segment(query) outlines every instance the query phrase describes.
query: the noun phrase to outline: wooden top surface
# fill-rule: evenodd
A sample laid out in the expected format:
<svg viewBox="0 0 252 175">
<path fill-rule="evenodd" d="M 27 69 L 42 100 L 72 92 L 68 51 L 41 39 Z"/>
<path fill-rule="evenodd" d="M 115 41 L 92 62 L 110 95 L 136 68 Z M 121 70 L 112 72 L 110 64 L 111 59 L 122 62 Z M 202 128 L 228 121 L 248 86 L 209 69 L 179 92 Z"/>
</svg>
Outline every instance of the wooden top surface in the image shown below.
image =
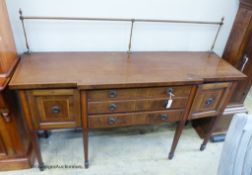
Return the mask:
<svg viewBox="0 0 252 175">
<path fill-rule="evenodd" d="M 49 53 L 33 53 L 29 55 L 23 55 L 21 60 L 9 84 L 10 88 L 17 89 L 50 88 L 77 87 L 81 89 L 123 88 L 130 87 L 164 86 L 171 85 L 175 85 L 192 84 L 205 82 L 222 81 L 237 80 L 245 78 L 245 75 L 241 73 L 215 54 L 206 52 L 134 52 L 129 55 L 124 52 L 87 52 L 77 53 L 51 52 Z"/>
</svg>

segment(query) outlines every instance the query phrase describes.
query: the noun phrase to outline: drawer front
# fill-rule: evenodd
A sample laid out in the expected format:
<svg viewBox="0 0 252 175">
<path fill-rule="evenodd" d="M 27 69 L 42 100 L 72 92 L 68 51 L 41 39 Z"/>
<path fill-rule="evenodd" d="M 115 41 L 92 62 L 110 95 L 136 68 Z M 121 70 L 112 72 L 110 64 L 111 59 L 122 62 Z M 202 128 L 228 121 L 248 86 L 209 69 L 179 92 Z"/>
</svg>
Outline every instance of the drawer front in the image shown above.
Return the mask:
<svg viewBox="0 0 252 175">
<path fill-rule="evenodd" d="M 165 111 L 145 112 L 140 113 L 122 114 L 101 115 L 89 115 L 88 120 L 89 128 L 107 128 L 125 126 L 136 125 L 140 125 L 158 123 L 163 123 L 179 121 L 181 119 L 183 112 L 183 110 L 172 110 L 170 111 Z"/>
<path fill-rule="evenodd" d="M 152 98 L 162 98 L 169 97 L 169 92 L 172 92 L 175 96 L 176 97 L 188 97 L 191 89 L 191 86 L 178 86 L 174 87 L 167 87 L 149 88 L 129 89 L 118 89 L 102 90 L 98 90 L 88 91 L 88 101 L 105 101 L 112 100 L 123 99 Z"/>
<path fill-rule="evenodd" d="M 156 99 L 136 100 L 129 100 L 119 101 L 99 102 L 89 102 L 88 105 L 88 113 L 91 114 L 96 114 L 115 113 L 129 112 L 146 111 L 166 110 L 166 106 L 168 102 L 168 98 L 164 99 Z M 186 104 L 187 100 L 186 98 L 178 98 L 173 100 L 171 107 L 168 109 L 175 109 L 184 108 Z"/>
<path fill-rule="evenodd" d="M 47 129 L 66 128 L 79 127 L 81 122 L 80 113 L 80 96 L 78 90 L 72 90 L 66 89 L 68 90 L 36 90 L 27 92 L 29 100 L 32 116 L 36 129 Z"/>
<path fill-rule="evenodd" d="M 232 83 L 214 83 L 212 84 L 206 84 L 200 85 L 197 91 L 191 110 L 189 118 L 192 119 L 215 116 L 220 114 L 220 109 L 225 105 L 224 102 L 228 96 L 230 92 Z"/>
</svg>

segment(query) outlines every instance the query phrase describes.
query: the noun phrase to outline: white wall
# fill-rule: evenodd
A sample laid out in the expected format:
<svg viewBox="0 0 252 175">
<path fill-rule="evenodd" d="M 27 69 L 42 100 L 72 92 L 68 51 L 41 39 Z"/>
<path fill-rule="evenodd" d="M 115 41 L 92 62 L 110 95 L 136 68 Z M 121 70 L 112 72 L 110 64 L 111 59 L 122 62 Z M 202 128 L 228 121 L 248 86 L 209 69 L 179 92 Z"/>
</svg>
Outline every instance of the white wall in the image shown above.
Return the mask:
<svg viewBox="0 0 252 175">
<path fill-rule="evenodd" d="M 215 51 L 221 55 L 223 51 L 232 26 L 233 21 L 238 8 L 238 0 L 6 0 L 17 46 L 19 53 L 26 51 L 25 44 L 18 12 L 19 8 L 22 8 L 24 15 L 39 16 L 65 16 L 88 17 L 137 18 L 168 19 L 181 20 L 219 21 L 223 15 L 225 20 L 215 47 Z M 126 51 L 129 37 L 130 23 L 124 22 L 98 22 L 46 21 L 27 21 L 26 25 L 30 46 L 32 51 Z M 196 51 L 209 50 L 218 27 L 209 25 L 204 26 L 196 25 L 149 23 L 135 23 L 132 45 L 132 51 L 152 50 L 155 51 L 159 50 L 176 51 L 180 50 L 185 51 Z"/>
</svg>

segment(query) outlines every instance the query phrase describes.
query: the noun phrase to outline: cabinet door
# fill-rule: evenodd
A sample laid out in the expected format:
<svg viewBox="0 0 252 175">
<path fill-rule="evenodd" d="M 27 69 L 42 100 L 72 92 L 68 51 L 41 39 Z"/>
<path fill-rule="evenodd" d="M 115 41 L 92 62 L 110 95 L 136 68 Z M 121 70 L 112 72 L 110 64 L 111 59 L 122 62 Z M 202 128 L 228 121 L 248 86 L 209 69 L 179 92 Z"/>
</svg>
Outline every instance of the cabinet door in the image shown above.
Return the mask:
<svg viewBox="0 0 252 175">
<path fill-rule="evenodd" d="M 80 108 L 80 96 L 78 90 L 66 89 L 55 89 L 53 90 L 36 90 L 28 91 L 28 97 L 31 111 L 32 115 L 32 119 L 37 130 L 38 129 L 51 129 L 68 128 L 81 127 Z"/>
<path fill-rule="evenodd" d="M 200 85 L 197 91 L 191 110 L 189 118 L 192 119 L 215 116 L 220 115 L 220 112 L 222 108 L 223 108 L 225 104 L 224 103 L 228 96 L 231 91 L 230 91 L 232 83 L 216 83 L 206 84 Z"/>
</svg>

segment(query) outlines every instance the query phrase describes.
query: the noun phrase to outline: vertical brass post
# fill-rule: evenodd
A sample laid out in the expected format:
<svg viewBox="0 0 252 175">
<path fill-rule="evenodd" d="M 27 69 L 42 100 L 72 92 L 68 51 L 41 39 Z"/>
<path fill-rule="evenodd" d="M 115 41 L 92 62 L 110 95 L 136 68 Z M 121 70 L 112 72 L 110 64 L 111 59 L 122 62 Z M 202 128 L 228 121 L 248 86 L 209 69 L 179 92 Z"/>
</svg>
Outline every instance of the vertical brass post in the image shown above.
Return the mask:
<svg viewBox="0 0 252 175">
<path fill-rule="evenodd" d="M 135 19 L 131 19 L 131 24 L 130 35 L 128 49 L 128 54 L 132 53 L 131 52 L 132 41 L 133 31 Z"/>
<path fill-rule="evenodd" d="M 23 14 L 21 9 L 19 9 L 20 18 L 22 25 L 22 27 L 24 35 L 26 45 L 27 51 L 27 53 L 30 53 L 30 47 L 29 47 L 27 35 L 25 27 Z"/>
<path fill-rule="evenodd" d="M 210 51 L 212 52 L 214 48 L 218 37 L 222 26 L 223 26 L 224 22 L 224 17 L 221 18 L 221 23 L 220 21 L 219 26 L 217 31 L 212 45 Z"/>
</svg>

